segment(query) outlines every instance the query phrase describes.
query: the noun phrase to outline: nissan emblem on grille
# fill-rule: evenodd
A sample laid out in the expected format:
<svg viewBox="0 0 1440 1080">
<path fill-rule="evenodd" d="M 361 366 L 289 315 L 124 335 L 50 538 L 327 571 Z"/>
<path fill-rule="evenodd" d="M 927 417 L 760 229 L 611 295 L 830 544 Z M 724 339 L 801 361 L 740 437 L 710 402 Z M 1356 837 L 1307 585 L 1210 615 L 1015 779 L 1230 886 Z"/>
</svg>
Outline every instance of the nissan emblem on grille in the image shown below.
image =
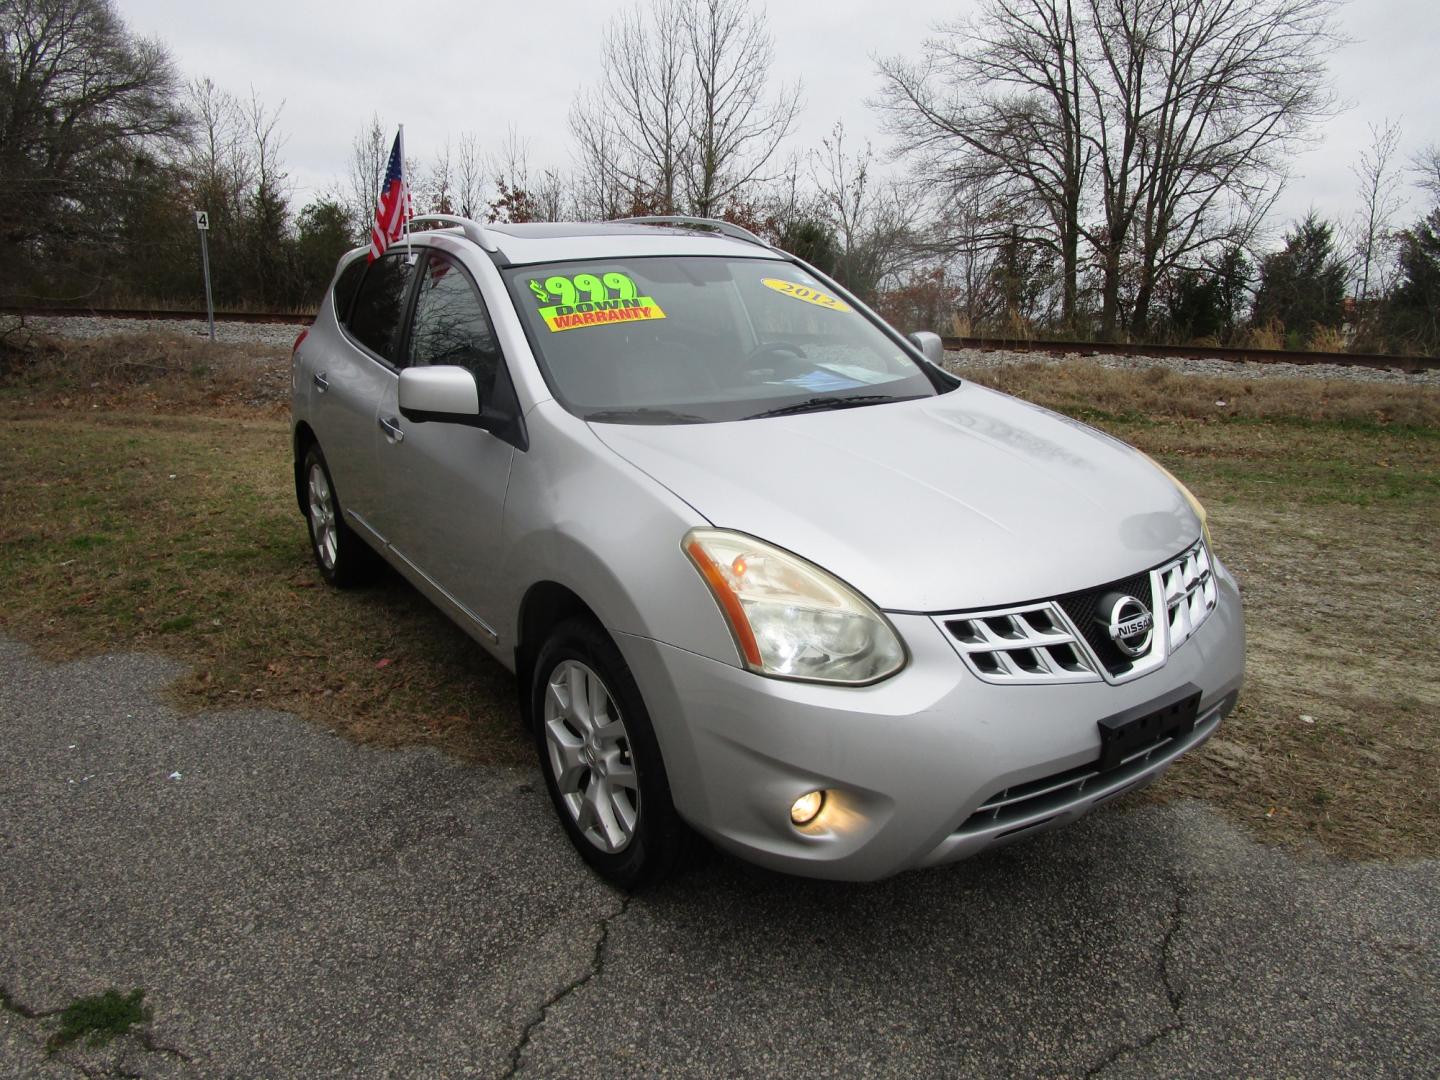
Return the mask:
<svg viewBox="0 0 1440 1080">
<path fill-rule="evenodd" d="M 1153 631 L 1153 617 L 1148 607 L 1140 600 L 1132 596 L 1111 593 L 1101 599 L 1097 619 L 1105 628 L 1110 638 L 1121 652 L 1132 658 L 1143 655 L 1149 648 Z"/>
</svg>

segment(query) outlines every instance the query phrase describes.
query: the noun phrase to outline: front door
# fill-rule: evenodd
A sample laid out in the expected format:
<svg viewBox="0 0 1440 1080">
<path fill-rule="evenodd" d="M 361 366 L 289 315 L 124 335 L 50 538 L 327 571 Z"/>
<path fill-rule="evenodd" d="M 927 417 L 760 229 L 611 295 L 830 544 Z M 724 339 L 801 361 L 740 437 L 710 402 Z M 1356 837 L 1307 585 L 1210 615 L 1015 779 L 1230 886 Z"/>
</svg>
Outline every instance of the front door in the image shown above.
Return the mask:
<svg viewBox="0 0 1440 1080">
<path fill-rule="evenodd" d="M 500 542 L 503 508 L 515 447 L 489 432 L 459 424 L 409 421 L 399 415 L 396 378 L 391 380 L 382 399 L 376 430 L 375 458 L 382 497 L 376 501 L 376 527 L 403 562 L 440 592 L 493 641 L 496 635 L 496 583 L 494 570 Z M 487 309 L 473 280 L 456 260 L 431 250 L 420 266 L 412 322 L 403 344 L 402 366 L 451 365 L 464 366 L 475 373 L 482 402 L 492 402 L 504 363 Z"/>
</svg>

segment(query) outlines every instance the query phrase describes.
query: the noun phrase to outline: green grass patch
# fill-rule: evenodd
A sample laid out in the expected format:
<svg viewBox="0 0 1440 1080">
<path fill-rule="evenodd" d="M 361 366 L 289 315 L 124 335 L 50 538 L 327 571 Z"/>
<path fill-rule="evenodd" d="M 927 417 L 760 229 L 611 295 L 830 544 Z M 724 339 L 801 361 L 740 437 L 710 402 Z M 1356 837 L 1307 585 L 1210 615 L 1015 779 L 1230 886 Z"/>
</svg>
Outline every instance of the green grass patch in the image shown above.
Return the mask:
<svg viewBox="0 0 1440 1080">
<path fill-rule="evenodd" d="M 513 677 L 394 574 L 367 589 L 342 594 L 323 587 L 311 559 L 305 525 L 294 500 L 286 422 L 218 416 L 4 411 L 0 409 L 0 503 L 0 630 L 34 642 L 53 657 L 140 647 L 174 653 L 194 668 L 173 690 L 182 707 L 264 705 L 292 710 L 328 723 L 357 739 L 391 745 L 433 743 L 467 758 L 508 763 L 528 760 L 531 752 L 518 722 Z"/>
</svg>

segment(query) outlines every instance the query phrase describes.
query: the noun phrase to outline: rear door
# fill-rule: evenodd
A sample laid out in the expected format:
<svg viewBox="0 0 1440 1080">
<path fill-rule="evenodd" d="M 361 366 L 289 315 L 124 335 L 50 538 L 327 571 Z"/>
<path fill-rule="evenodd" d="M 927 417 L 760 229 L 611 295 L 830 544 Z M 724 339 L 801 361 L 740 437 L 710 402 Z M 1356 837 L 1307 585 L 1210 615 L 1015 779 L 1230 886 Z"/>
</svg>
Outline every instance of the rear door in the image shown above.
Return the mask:
<svg viewBox="0 0 1440 1080">
<path fill-rule="evenodd" d="M 402 560 L 447 598 L 493 642 L 497 620 L 495 566 L 499 549 L 504 503 L 515 446 L 488 431 L 460 424 L 408 421 L 399 415 L 396 386 L 389 386 L 377 417 L 376 472 L 384 497 L 376 505 L 375 525 Z M 475 374 L 482 402 L 489 406 L 515 400 L 489 312 L 473 279 L 455 258 L 432 249 L 417 271 L 416 295 L 401 363 L 407 366 L 453 365 L 466 367 Z"/>
<path fill-rule="evenodd" d="M 382 256 L 366 268 L 346 312 L 336 311 L 342 333 L 323 354 L 316 357 L 312 373 L 312 421 L 345 514 L 365 525 L 371 521 L 380 492 L 376 483 L 373 459 L 378 410 L 387 392 L 393 399 L 403 318 L 414 268 L 402 252 Z"/>
</svg>

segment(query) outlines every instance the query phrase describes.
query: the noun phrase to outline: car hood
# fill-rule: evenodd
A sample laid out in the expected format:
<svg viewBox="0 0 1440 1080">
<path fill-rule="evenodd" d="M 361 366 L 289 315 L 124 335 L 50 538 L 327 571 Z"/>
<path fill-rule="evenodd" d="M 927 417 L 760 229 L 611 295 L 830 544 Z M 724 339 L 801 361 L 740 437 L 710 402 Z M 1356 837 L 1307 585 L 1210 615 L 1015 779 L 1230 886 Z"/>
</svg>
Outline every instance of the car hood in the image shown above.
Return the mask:
<svg viewBox="0 0 1440 1080">
<path fill-rule="evenodd" d="M 1139 452 L 1087 426 L 1000 393 L 967 383 L 946 394 L 906 402 L 728 423 L 658 426 L 595 424 L 591 427 L 608 447 L 678 495 L 716 526 L 745 532 L 796 553 L 835 574 L 885 610 L 931 612 L 995 606 L 1048 597 L 1115 581 L 1162 562 L 1198 538 L 1201 524 L 1176 486 Z"/>
</svg>

